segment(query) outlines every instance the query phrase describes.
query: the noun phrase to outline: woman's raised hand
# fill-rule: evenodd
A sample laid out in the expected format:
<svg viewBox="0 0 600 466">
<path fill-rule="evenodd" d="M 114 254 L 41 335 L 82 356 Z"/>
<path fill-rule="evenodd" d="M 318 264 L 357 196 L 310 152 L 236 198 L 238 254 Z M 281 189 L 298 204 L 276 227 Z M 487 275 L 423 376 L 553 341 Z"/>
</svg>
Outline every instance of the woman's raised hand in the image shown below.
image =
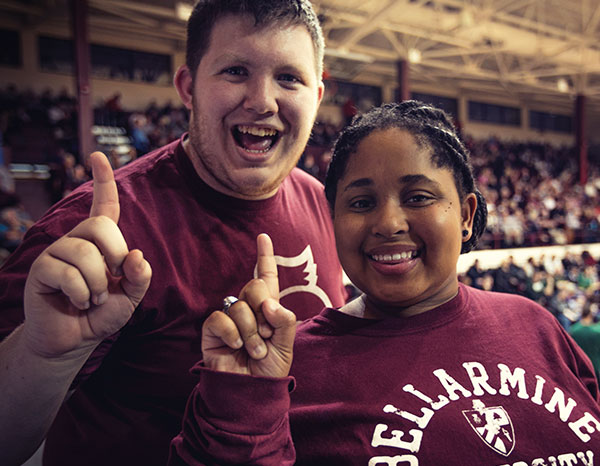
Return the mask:
<svg viewBox="0 0 600 466">
<path fill-rule="evenodd" d="M 296 318 L 294 313 L 279 305 L 279 286 L 276 263 L 271 240 L 268 235 L 262 234 L 257 237 L 257 278 L 249 281 L 240 293 L 239 300 L 232 305 L 227 312 L 215 311 L 208 317 L 203 326 L 202 337 L 203 360 L 206 367 L 219 371 L 273 377 L 284 377 L 288 375 L 293 356 L 293 349 L 296 327 Z"/>
</svg>

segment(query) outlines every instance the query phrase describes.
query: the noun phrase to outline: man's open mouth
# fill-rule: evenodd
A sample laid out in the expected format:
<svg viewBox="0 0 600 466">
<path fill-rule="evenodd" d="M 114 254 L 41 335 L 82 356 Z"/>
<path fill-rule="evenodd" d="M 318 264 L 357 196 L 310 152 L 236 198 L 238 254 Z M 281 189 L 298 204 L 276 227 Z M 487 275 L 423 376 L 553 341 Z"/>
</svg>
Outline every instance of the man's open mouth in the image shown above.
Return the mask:
<svg viewBox="0 0 600 466">
<path fill-rule="evenodd" d="M 268 152 L 277 141 L 279 137 L 279 133 L 276 129 L 260 127 L 243 125 L 236 125 L 232 131 L 234 139 L 239 146 L 249 152 L 258 153 L 263 153 Z"/>
</svg>

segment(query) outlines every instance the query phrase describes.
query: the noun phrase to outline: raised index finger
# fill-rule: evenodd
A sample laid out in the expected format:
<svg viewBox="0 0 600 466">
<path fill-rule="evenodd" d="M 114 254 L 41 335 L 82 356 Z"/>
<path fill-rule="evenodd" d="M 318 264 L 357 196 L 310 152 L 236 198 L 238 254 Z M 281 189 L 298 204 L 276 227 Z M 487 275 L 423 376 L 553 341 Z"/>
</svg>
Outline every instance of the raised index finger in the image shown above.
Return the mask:
<svg viewBox="0 0 600 466">
<path fill-rule="evenodd" d="M 117 187 L 115 182 L 112 168 L 106 156 L 101 152 L 93 152 L 90 157 L 93 175 L 93 200 L 90 212 L 90 217 L 101 216 L 101 215 L 109 217 L 116 223 L 118 223 L 120 210 Z"/>
<path fill-rule="evenodd" d="M 266 283 L 270 296 L 277 301 L 279 300 L 279 286 L 277 264 L 274 255 L 272 240 L 267 234 L 263 233 L 257 236 L 257 278 L 261 279 Z"/>
</svg>

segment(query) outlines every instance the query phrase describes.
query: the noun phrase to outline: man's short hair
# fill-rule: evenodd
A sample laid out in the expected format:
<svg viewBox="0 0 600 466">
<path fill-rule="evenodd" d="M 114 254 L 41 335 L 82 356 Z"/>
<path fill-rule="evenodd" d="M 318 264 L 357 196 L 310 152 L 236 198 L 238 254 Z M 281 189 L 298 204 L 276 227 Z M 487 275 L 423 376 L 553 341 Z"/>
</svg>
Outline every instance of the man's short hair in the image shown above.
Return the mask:
<svg viewBox="0 0 600 466">
<path fill-rule="evenodd" d="M 255 26 L 266 26 L 281 23 L 291 25 L 302 25 L 306 27 L 311 36 L 315 54 L 317 76 L 320 80 L 323 68 L 324 40 L 319 21 L 309 0 L 198 0 L 188 21 L 187 30 L 186 63 L 194 78 L 198 66 L 203 56 L 207 51 L 213 26 L 219 19 L 227 15 L 234 14 L 239 15 L 243 14 L 252 15 L 255 21 Z"/>
</svg>

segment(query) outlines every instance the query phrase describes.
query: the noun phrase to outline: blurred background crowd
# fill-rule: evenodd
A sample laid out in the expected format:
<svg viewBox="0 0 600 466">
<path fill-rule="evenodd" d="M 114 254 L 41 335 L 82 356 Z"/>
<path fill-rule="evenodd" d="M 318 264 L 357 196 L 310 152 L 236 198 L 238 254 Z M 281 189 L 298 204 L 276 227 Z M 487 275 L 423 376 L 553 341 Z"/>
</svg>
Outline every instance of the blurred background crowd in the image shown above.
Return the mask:
<svg viewBox="0 0 600 466">
<path fill-rule="evenodd" d="M 600 171 L 597 163 L 591 163 L 587 185 L 578 184 L 576 158 L 573 148 L 530 142 L 511 143 L 492 138 L 477 141 L 465 135 L 465 142 L 471 151 L 478 184 L 488 203 L 488 227 L 480 242 L 479 249 L 492 249 L 594 243 L 600 242 Z M 0 263 L 16 248 L 33 220 L 15 190 L 15 181 L 8 167 L 11 160 L 21 160 L 23 153 L 36 154 L 37 159 L 30 162 L 47 164 L 46 192 L 51 205 L 91 178 L 89 169 L 77 152 L 77 108 L 75 99 L 65 91 L 55 94 L 48 90 L 38 95 L 31 91 L 22 91 L 12 84 L 0 90 L 0 238 Z M 530 257 L 525 266 L 516 264 L 512 257 L 504 261 L 500 267 L 487 268 L 477 260 L 460 278 L 464 282 L 479 288 L 521 294 L 538 302 L 555 315 L 565 329 L 579 321 L 587 302 L 596 309 L 600 298 L 598 281 L 600 259 L 585 251 L 578 255 Z M 168 104 L 161 107 L 151 101 L 147 107 L 136 111 L 126 111 L 120 106 L 120 93 L 116 93 L 94 109 L 94 132 L 98 148 L 106 153 L 115 169 L 181 136 L 187 129 L 187 112 L 184 107 Z M 340 128 L 328 122 L 317 121 L 308 146 L 298 166 L 319 179 L 324 179 L 333 146 Z"/>
</svg>

